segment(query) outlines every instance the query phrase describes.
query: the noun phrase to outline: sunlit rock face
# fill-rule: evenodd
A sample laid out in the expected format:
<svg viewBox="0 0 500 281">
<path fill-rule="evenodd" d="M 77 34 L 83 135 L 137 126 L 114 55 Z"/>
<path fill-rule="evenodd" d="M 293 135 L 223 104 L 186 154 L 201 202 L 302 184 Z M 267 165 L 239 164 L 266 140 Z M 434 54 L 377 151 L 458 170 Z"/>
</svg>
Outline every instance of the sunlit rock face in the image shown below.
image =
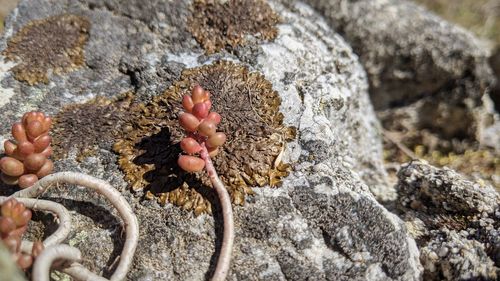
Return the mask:
<svg viewBox="0 0 500 281">
<path fill-rule="evenodd" d="M 395 201 L 400 190 L 388 185 L 383 167 L 379 127 L 368 94 L 369 80 L 361 64 L 351 48 L 322 17 L 306 4 L 292 1 L 234 0 L 213 3 L 206 1 L 28 1 L 22 1 L 7 20 L 5 36 L 0 40 L 0 83 L 1 87 L 0 108 L 4 122 L 0 123 L 0 140 L 9 138 L 9 125 L 27 111 L 37 109 L 54 117 L 53 135 L 55 168 L 59 171 L 80 171 L 110 181 L 130 202 L 140 221 L 140 242 L 128 280 L 204 280 L 213 273 L 222 231 L 220 208 L 204 174 L 184 174 L 175 164 L 180 150 L 178 143 L 183 133 L 175 120 L 181 111 L 180 97 L 198 83 L 212 93 L 213 106 L 223 117 L 220 127 L 229 138 L 214 162 L 231 195 L 235 214 L 236 238 L 229 280 L 420 280 L 424 274 L 414 234 L 401 219 L 376 201 Z M 123 244 L 120 222 L 107 202 L 97 195 L 69 186 L 47 192 L 43 196 L 61 202 L 74 212 L 74 227 L 68 242 L 82 250 L 85 266 L 107 276 Z M 78 63 L 63 71 L 54 71 L 54 65 L 44 69 L 41 82 L 32 83 L 15 74 L 24 61 L 22 56 L 7 56 L 17 38 L 29 36 L 28 28 L 67 17 L 74 20 L 67 32 L 78 34 Z M 55 48 L 52 56 L 62 60 L 67 52 L 65 48 Z M 260 17 L 257 25 L 248 15 Z M 34 238 L 42 233 L 33 231 L 30 235 Z"/>
</svg>

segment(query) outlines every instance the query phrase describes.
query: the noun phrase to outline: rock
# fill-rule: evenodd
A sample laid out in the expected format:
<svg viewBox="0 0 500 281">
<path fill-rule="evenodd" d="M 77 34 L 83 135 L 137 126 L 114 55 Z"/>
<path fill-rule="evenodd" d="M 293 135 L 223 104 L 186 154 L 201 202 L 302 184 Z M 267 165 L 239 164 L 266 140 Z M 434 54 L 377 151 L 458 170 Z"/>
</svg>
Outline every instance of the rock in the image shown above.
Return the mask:
<svg viewBox="0 0 500 281">
<path fill-rule="evenodd" d="M 484 212 L 492 214 L 497 208 L 500 203 L 500 195 L 490 186 L 472 182 L 463 178 L 463 176 L 448 168 L 440 169 L 416 161 L 411 163 L 403 168 L 399 173 L 398 194 L 401 196 L 399 200 L 402 205 L 408 206 L 409 202 L 420 201 L 425 204 L 431 203 L 434 207 L 452 213 L 459 213 L 464 215 L 477 214 Z"/>
<path fill-rule="evenodd" d="M 402 168 L 398 174 L 399 181 L 397 186 L 398 194 L 398 210 L 416 240 L 420 250 L 420 259 L 424 268 L 424 280 L 498 280 L 500 262 L 498 254 L 500 250 L 499 222 L 500 214 L 499 210 L 500 196 L 492 187 L 469 181 L 455 172 L 446 168 L 442 169 L 436 168 L 419 161 L 413 161 Z"/>
<path fill-rule="evenodd" d="M 490 63 L 494 74 L 497 78 L 496 82 L 495 87 L 493 87 L 490 94 L 493 101 L 495 105 L 495 109 L 499 112 L 500 112 L 500 77 L 500 47 L 497 47 L 490 59 Z"/>
<path fill-rule="evenodd" d="M 206 10 L 200 9 L 201 18 L 191 17 L 190 1 L 147 2 L 48 0 L 34 1 L 22 1 L 6 22 L 6 32 L 0 44 L 3 54 L 0 75 L 3 95 L 0 104 L 4 121 L 0 125 L 1 138 L 9 139 L 9 126 L 28 110 L 39 109 L 49 114 L 64 117 L 56 120 L 54 144 L 59 144 L 68 137 L 73 145 L 55 164 L 56 171 L 80 171 L 111 182 L 130 202 L 140 221 L 140 242 L 128 280 L 205 280 L 213 273 L 222 231 L 221 213 L 212 190 L 200 184 L 197 189 L 166 185 L 139 188 L 133 193 L 129 175 L 121 171 L 122 159 L 113 152 L 113 146 L 125 142 L 130 133 L 146 130 L 132 149 L 134 162 L 128 164 L 158 166 L 139 179 L 155 184 L 155 177 L 165 177 L 164 165 L 178 154 L 169 141 L 176 136 L 169 116 L 179 110 L 169 105 L 168 95 L 190 86 L 193 78 L 208 81 L 215 99 L 225 96 L 218 89 L 235 91 L 250 102 L 240 105 L 235 101 L 227 106 L 244 106 L 226 113 L 229 127 L 239 131 L 246 118 L 263 107 L 252 103 L 260 92 L 269 94 L 270 103 L 276 103 L 266 85 L 270 84 L 281 99 L 280 110 L 283 114 L 257 115 L 265 121 L 296 127 L 296 138 L 277 135 L 269 139 L 284 151 L 273 151 L 274 158 L 252 159 L 247 153 L 260 153 L 256 142 L 234 155 L 248 160 L 249 176 L 258 175 L 251 163 L 265 160 L 272 164 L 273 172 L 282 182 L 281 186 L 244 189 L 252 195 L 244 197 L 236 188 L 231 190 L 234 200 L 244 198 L 244 206 L 234 206 L 237 231 L 229 280 L 420 280 L 422 275 L 418 249 L 403 223 L 375 200 L 394 199 L 395 192 L 387 184 L 382 162 L 378 123 L 369 100 L 367 76 L 350 47 L 310 7 L 301 3 L 285 6 L 276 1 L 269 1 L 270 7 L 260 0 L 245 2 L 227 1 L 222 4 L 206 3 Z M 81 249 L 84 256 L 83 265 L 108 277 L 122 246 L 120 219 L 101 196 L 68 185 L 47 192 L 42 196 L 61 202 L 74 212 L 74 228 L 67 242 Z M 50 29 L 54 23 L 62 27 L 67 20 L 59 15 L 71 13 L 73 37 L 81 40 L 65 42 L 61 49 L 67 54 L 83 54 L 84 63 L 69 57 L 71 68 L 45 62 L 36 74 L 45 79 L 24 81 L 11 68 L 19 65 L 19 58 L 7 63 L 6 56 L 14 38 L 35 52 L 53 50 L 52 41 L 66 39 L 50 33 L 54 38 L 36 46 L 29 37 L 17 36 L 31 33 L 22 27 Z M 158 188 L 169 196 L 164 207 L 149 199 L 148 188 Z M 272 127 L 266 123 L 251 130 L 259 141 Z M 202 199 L 206 212 L 197 216 L 187 210 Z M 274 164 L 280 160 L 293 166 L 286 178 Z M 214 19 L 213 29 L 202 30 L 204 17 Z M 270 15 L 261 25 L 254 25 L 254 15 Z M 267 183 L 274 178 L 245 178 L 247 182 Z M 159 154 L 167 156 L 152 165 L 149 161 Z M 122 100 L 126 91 L 133 96 L 134 101 Z M 91 134 L 92 125 L 99 129 L 100 137 Z M 66 112 L 78 112 L 73 123 Z M 79 143 L 88 144 L 89 150 L 79 150 Z M 274 12 L 282 22 L 274 26 Z M 192 36 L 203 31 L 214 36 Z M 140 108 L 140 118 L 133 117 Z M 78 111 L 73 107 L 85 103 Z"/>
<path fill-rule="evenodd" d="M 384 112 L 386 126 L 395 127 L 410 124 L 412 130 L 429 129 L 444 139 L 464 138 L 482 141 L 484 129 L 492 125 L 494 113 L 488 105 L 489 99 L 487 92 L 494 78 L 488 63 L 489 51 L 485 44 L 463 29 L 447 22 L 409 1 L 385 0 L 372 1 L 368 0 L 354 1 L 332 0 L 311 0 L 305 1 L 322 13 L 333 27 L 350 43 L 366 70 L 370 83 L 370 95 L 375 108 Z"/>
</svg>

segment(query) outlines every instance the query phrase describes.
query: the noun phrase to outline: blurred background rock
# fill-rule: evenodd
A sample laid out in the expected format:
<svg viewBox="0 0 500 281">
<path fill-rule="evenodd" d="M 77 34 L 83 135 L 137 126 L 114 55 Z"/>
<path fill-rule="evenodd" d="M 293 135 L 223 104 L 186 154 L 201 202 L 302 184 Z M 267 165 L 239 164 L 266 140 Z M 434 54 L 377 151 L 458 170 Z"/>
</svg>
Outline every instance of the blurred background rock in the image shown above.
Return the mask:
<svg viewBox="0 0 500 281">
<path fill-rule="evenodd" d="M 17 4 L 18 0 L 0 0 L 0 33 L 3 32 L 4 23 L 4 19 L 13 8 L 15 8 L 16 4 Z"/>
</svg>

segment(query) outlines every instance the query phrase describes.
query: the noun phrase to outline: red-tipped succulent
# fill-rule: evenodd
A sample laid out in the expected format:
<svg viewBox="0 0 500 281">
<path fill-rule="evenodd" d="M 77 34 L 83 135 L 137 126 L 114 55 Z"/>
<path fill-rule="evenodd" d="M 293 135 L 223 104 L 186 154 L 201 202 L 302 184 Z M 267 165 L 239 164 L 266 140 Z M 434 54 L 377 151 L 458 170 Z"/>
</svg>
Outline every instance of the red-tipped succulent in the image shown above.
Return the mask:
<svg viewBox="0 0 500 281">
<path fill-rule="evenodd" d="M 15 140 L 9 140 L 4 143 L 4 147 L 6 156 L 0 159 L 0 164 L 1 178 L 3 182 L 13 185 L 18 184 L 20 188 L 25 188 L 31 186 L 41 178 L 51 173 L 53 169 L 53 162 L 47 158 L 52 154 L 52 149 L 50 145 L 52 139 L 48 134 L 52 122 L 51 118 L 40 112 L 33 111 L 23 115 L 21 122 L 15 123 L 12 127 L 12 135 Z"/>
<path fill-rule="evenodd" d="M 226 135 L 221 132 L 217 132 L 217 126 L 221 121 L 221 117 L 218 113 L 210 111 L 212 105 L 209 92 L 204 90 L 201 86 L 198 85 L 193 88 L 191 95 L 183 95 L 182 104 L 186 112 L 182 113 L 179 118 L 179 123 L 187 131 L 187 136 L 180 143 L 181 148 L 186 155 L 180 155 L 178 162 L 179 166 L 184 170 L 190 172 L 194 172 L 201 171 L 205 166 L 205 161 L 199 157 L 199 153 L 206 147 L 208 154 L 212 157 L 216 156 L 218 152 L 218 147 L 222 145 L 226 140 Z"/>
<path fill-rule="evenodd" d="M 27 228 L 28 224 L 31 219 L 32 215 L 31 211 L 25 207 L 23 203 L 19 202 L 16 199 L 12 198 L 3 203 L 1 207 L 0 226 L 0 235 L 3 242 L 12 254 L 13 258 L 21 269 L 28 269 L 32 264 L 34 259 L 43 249 L 43 243 L 37 240 L 33 245 L 31 255 L 23 254 L 21 251 L 21 239 Z"/>
</svg>

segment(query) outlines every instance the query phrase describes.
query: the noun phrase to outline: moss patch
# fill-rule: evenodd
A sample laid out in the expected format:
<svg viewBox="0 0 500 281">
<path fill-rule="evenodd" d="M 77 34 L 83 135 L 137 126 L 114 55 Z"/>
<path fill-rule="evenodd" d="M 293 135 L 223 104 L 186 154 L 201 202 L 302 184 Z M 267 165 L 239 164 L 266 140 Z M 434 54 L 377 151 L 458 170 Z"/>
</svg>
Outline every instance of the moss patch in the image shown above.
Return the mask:
<svg viewBox="0 0 500 281">
<path fill-rule="evenodd" d="M 54 118 L 54 122 L 51 135 L 53 139 L 52 145 L 54 150 L 53 158 L 57 160 L 66 157 L 68 153 L 72 148 L 76 148 L 78 152 L 77 159 L 95 154 L 96 150 L 100 144 L 112 144 L 115 137 L 124 130 L 129 130 L 132 128 L 123 126 L 128 115 L 127 111 L 131 104 L 133 97 L 131 94 L 127 94 L 115 100 L 110 100 L 102 97 L 94 99 L 83 104 L 75 104 L 64 107 Z"/>
<path fill-rule="evenodd" d="M 264 0 L 237 0 L 219 1 L 195 0 L 192 7 L 192 15 L 189 19 L 188 26 L 189 30 L 206 51 L 208 53 L 213 53 L 225 48 L 233 48 L 246 43 L 245 36 L 252 35 L 264 40 L 269 40 L 274 39 L 277 35 L 277 30 L 276 25 L 279 21 L 279 17 Z"/>
<path fill-rule="evenodd" d="M 8 41 L 7 47 L 3 53 L 7 59 L 11 60 L 20 61 L 12 70 L 17 80 L 24 81 L 31 85 L 41 82 L 48 83 L 48 75 L 52 72 L 58 74 L 66 73 L 83 65 L 84 61 L 83 46 L 87 41 L 90 24 L 88 20 L 81 16 L 68 14 L 64 15 L 55 16 L 40 20 L 35 20 L 30 22 Z"/>
<path fill-rule="evenodd" d="M 129 111 L 133 117 L 128 125 L 134 129 L 123 135 L 122 139 L 115 143 L 114 150 L 120 154 L 119 163 L 132 187 L 136 190 L 144 188 L 148 190 L 147 197 L 152 198 L 157 197 L 161 203 L 170 202 L 189 210 L 194 210 L 196 214 L 211 210 L 209 180 L 204 172 L 189 174 L 182 171 L 177 164 L 177 158 L 181 151 L 179 142 L 185 134 L 178 124 L 178 116 L 182 109 L 180 98 L 198 84 L 212 93 L 213 110 L 221 114 L 222 120 L 218 130 L 224 132 L 229 138 L 214 161 L 215 167 L 229 192 L 235 204 L 243 204 L 245 194 L 252 194 L 251 186 L 279 185 L 282 178 L 288 175 L 290 166 L 282 163 L 280 156 L 287 141 L 295 137 L 295 129 L 283 126 L 283 116 L 279 111 L 280 99 L 276 91 L 273 91 L 271 83 L 258 73 L 250 73 L 246 67 L 229 62 L 218 62 L 210 65 L 184 70 L 179 81 L 175 82 L 163 95 L 155 97 L 148 105 L 137 104 Z"/>
</svg>

